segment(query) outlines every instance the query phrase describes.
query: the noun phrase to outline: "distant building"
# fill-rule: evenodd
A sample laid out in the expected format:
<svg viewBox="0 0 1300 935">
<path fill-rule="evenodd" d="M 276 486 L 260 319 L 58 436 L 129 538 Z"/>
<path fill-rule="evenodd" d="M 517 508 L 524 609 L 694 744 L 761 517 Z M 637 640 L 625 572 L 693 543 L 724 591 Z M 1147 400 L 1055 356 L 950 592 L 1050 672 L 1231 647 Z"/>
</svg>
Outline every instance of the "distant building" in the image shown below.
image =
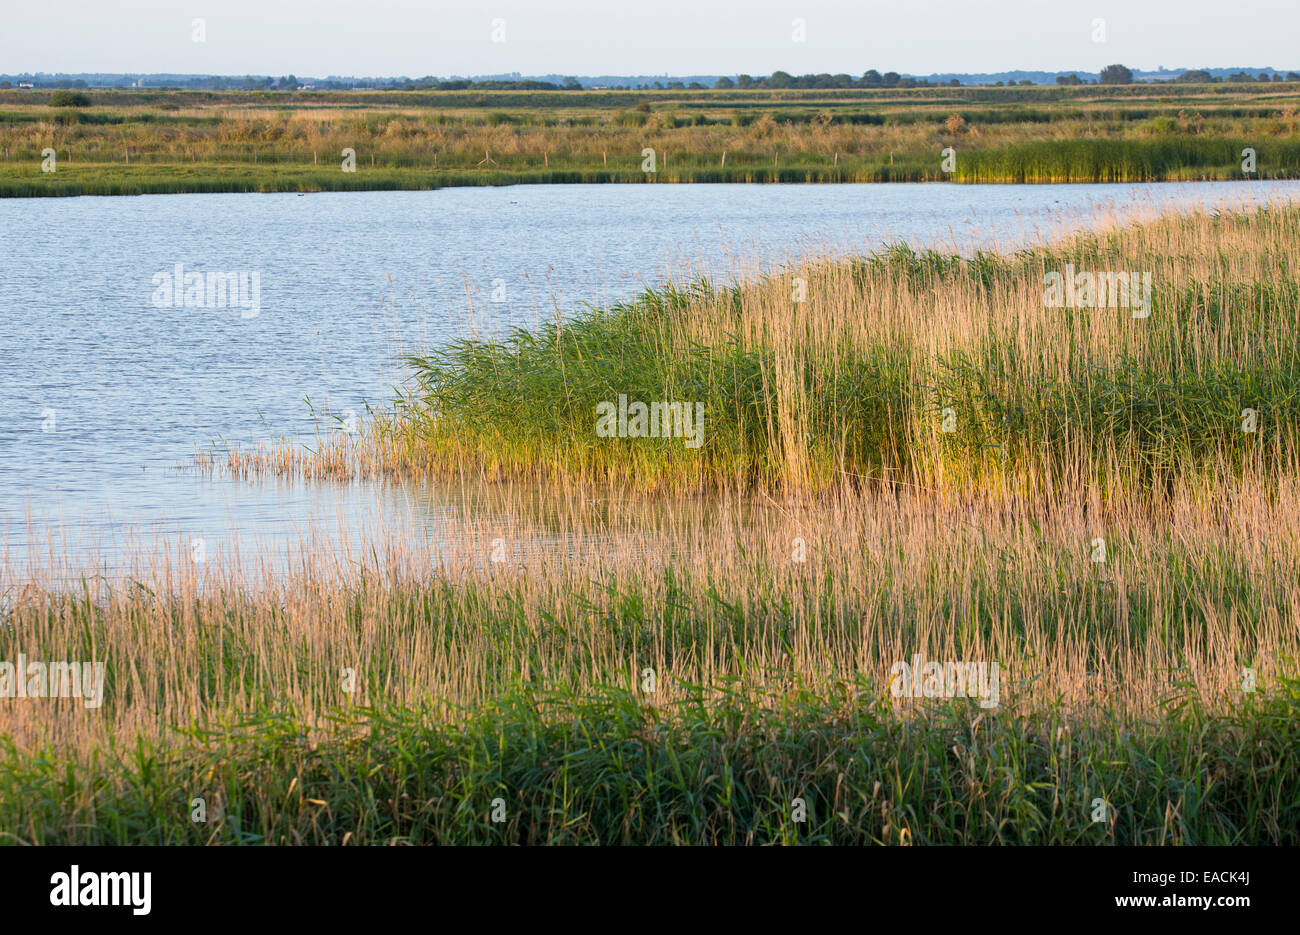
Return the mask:
<svg viewBox="0 0 1300 935">
<path fill-rule="evenodd" d="M 17 86 L 21 89 L 30 89 L 34 88 L 34 84 L 31 82 L 19 82 Z"/>
</svg>

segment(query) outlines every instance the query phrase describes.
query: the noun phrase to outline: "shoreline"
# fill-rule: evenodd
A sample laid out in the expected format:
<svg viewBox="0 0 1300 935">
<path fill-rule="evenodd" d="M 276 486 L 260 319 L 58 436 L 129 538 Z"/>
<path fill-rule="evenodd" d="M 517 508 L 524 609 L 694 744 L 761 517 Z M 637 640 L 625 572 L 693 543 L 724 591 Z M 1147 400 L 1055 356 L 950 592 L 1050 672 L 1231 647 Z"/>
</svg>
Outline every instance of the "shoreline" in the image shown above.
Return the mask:
<svg viewBox="0 0 1300 935">
<path fill-rule="evenodd" d="M 538 185 L 649 184 L 806 185 L 881 184 L 1030 185 L 1153 184 L 1185 182 L 1247 182 L 1270 183 L 1300 180 L 1300 169 L 1249 175 L 1229 169 L 1162 174 L 1154 177 L 1043 176 L 1025 177 L 956 173 L 951 176 L 933 173 L 897 171 L 892 165 L 858 173 L 811 168 L 765 169 L 709 170 L 659 173 L 652 180 L 637 170 L 510 171 L 475 173 L 457 170 L 371 170 L 346 176 L 336 171 L 287 171 L 282 168 L 184 178 L 170 172 L 189 168 L 179 164 L 169 164 L 160 172 L 130 170 L 81 180 L 68 181 L 31 174 L 7 177 L 0 168 L 0 198 L 110 197 L 155 194 L 257 194 L 380 191 L 433 191 L 450 188 Z M 78 174 L 61 168 L 60 173 Z"/>
<path fill-rule="evenodd" d="M 52 107 L 47 93 L 0 91 L 0 197 L 265 191 L 418 190 L 481 185 L 601 183 L 801 183 L 940 182 L 1006 184 L 1300 179 L 1300 82 L 1266 88 L 1240 85 L 1049 88 L 918 89 L 893 91 L 511 92 L 279 92 L 91 91 L 76 105 Z"/>
</svg>

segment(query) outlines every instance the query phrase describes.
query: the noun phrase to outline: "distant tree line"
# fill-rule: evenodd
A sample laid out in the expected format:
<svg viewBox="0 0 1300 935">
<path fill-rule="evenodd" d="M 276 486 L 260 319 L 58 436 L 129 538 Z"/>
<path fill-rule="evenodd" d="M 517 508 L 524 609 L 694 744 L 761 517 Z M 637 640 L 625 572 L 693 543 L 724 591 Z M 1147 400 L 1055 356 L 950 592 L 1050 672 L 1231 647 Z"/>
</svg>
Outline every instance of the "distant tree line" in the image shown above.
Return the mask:
<svg viewBox="0 0 1300 935">
<path fill-rule="evenodd" d="M 429 75 L 421 78 L 345 79 L 299 79 L 292 74 L 283 76 L 166 76 L 157 83 L 131 84 L 156 90 L 248 90 L 271 91 L 298 90 L 388 90 L 577 91 L 584 87 L 575 77 L 565 77 L 562 82 L 527 79 L 437 79 Z M 741 74 L 734 79 L 723 76 L 711 85 L 718 89 L 817 89 L 962 87 L 961 80 L 933 81 L 869 69 L 857 78 L 845 73 L 793 75 L 779 70 L 766 77 Z M 1285 76 L 1263 72 L 1254 77 L 1242 71 L 1224 78 L 1213 76 L 1207 70 L 1189 70 L 1171 79 L 1149 79 L 1146 83 L 1161 83 L 1166 80 L 1181 84 L 1235 82 L 1300 81 L 1300 74 L 1289 72 Z M 1095 82 L 1073 73 L 1056 76 L 1056 85 L 1066 86 L 1090 84 L 1121 85 L 1136 83 L 1131 68 L 1117 64 L 1104 67 Z M 19 87 L 87 89 L 86 80 L 43 75 L 39 80 L 20 79 Z M 661 90 L 704 90 L 707 86 L 698 81 L 659 81 L 652 84 L 607 86 L 612 90 L 631 90 L 637 87 Z M 998 81 L 986 86 L 1034 86 L 1033 80 Z M 11 80 L 0 80 L 0 90 L 13 87 Z"/>
<path fill-rule="evenodd" d="M 1100 71 L 1098 83 L 1106 85 L 1117 85 L 1134 83 L 1132 71 L 1124 65 L 1115 64 L 1107 66 Z M 1265 71 L 1254 77 L 1242 71 L 1227 77 L 1227 82 L 1241 82 L 1300 81 L 1300 75 L 1292 71 L 1284 77 L 1279 74 L 1272 76 Z M 1175 83 L 1191 84 L 1221 83 L 1226 79 L 1211 75 L 1209 71 L 1198 69 L 1184 72 L 1170 80 Z M 1057 85 L 1071 86 L 1091 83 L 1074 73 L 1067 75 L 1061 75 L 1056 78 Z M 1147 83 L 1160 83 L 1154 79 Z"/>
<path fill-rule="evenodd" d="M 414 79 L 407 78 L 342 80 L 336 79 L 299 79 L 291 74 L 284 76 L 168 76 L 165 80 L 132 86 L 147 87 L 152 90 L 247 90 L 270 91 L 299 90 L 486 90 L 513 90 L 546 91 L 580 90 L 583 86 L 574 78 L 568 78 L 562 83 L 534 80 L 474 80 L 466 79 L 440 80 L 429 77 Z M 69 88 L 82 89 L 90 87 L 84 79 L 68 80 L 55 78 L 32 81 L 29 85 L 38 88 Z M 0 79 L 0 89 L 13 88 L 13 81 Z"/>
<path fill-rule="evenodd" d="M 715 83 L 714 88 L 765 89 L 828 89 L 851 88 L 897 88 L 959 86 L 960 82 L 955 78 L 944 84 L 934 83 L 928 80 L 901 76 L 893 71 L 882 73 L 870 68 L 859 79 L 843 73 L 834 75 L 825 73 L 795 76 L 783 71 L 777 71 L 767 77 L 757 77 L 741 74 L 734 81 L 726 77 L 721 78 Z"/>
</svg>

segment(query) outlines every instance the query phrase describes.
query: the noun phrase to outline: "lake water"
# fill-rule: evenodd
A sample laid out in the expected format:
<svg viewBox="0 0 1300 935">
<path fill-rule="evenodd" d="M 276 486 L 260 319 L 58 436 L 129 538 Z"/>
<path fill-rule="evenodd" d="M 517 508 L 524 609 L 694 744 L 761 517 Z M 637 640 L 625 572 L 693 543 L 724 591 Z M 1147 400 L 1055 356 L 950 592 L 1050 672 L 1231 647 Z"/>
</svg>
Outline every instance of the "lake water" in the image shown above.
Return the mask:
<svg viewBox="0 0 1300 935">
<path fill-rule="evenodd" d="M 967 249 L 974 244 L 1012 247 L 1113 214 L 1156 208 L 1296 197 L 1298 183 L 1171 183 L 1158 185 L 620 185 L 460 188 L 429 192 L 234 194 L 0 200 L 0 563 L 18 567 L 56 557 L 112 569 L 129 547 L 201 538 L 212 555 L 237 538 L 243 548 L 280 549 L 305 535 L 355 537 L 398 519 L 436 532 L 447 505 L 441 495 L 406 485 L 253 483 L 184 469 L 196 450 L 294 437 L 306 443 L 389 399 L 404 374 L 398 356 L 476 331 L 529 326 L 560 313 L 628 297 L 644 286 L 682 275 L 745 276 L 812 252 L 863 253 L 897 240 Z M 167 282 L 184 273 L 232 273 L 246 284 L 244 308 L 187 307 Z"/>
</svg>

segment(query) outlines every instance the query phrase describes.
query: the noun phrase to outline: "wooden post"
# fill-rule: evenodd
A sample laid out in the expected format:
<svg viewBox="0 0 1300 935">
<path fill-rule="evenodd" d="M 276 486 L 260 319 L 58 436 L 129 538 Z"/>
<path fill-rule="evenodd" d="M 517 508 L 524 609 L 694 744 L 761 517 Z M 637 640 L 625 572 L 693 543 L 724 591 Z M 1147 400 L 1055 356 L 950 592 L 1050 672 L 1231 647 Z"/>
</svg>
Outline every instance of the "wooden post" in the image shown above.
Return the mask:
<svg viewBox="0 0 1300 935">
<path fill-rule="evenodd" d="M 545 167 L 549 170 L 549 159 L 548 154 L 544 151 L 544 157 Z"/>
<path fill-rule="evenodd" d="M 838 164 L 838 152 L 836 152 L 834 158 L 834 165 L 837 166 Z"/>
<path fill-rule="evenodd" d="M 603 154 L 603 161 L 605 166 L 607 166 L 607 152 L 603 150 L 602 156 Z"/>
<path fill-rule="evenodd" d="M 313 165 L 317 165 L 318 163 L 318 154 L 314 150 L 313 155 Z"/>
<path fill-rule="evenodd" d="M 375 155 L 372 150 L 371 160 L 372 162 L 372 167 L 376 166 L 375 165 Z"/>
<path fill-rule="evenodd" d="M 725 168 L 725 163 L 727 152 L 723 151 L 721 159 L 721 168 Z"/>
</svg>

